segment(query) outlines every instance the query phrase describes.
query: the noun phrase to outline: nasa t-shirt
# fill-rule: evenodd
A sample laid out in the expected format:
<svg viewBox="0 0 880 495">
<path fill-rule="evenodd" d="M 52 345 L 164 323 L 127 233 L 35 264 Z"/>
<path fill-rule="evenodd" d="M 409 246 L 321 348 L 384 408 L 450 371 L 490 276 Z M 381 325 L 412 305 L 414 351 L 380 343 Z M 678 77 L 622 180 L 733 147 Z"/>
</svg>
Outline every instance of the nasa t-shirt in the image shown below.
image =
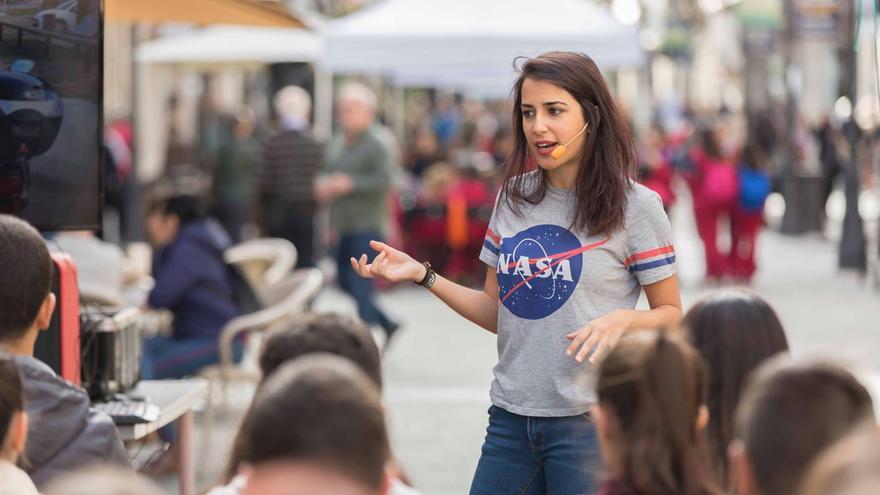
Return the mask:
<svg viewBox="0 0 880 495">
<path fill-rule="evenodd" d="M 512 212 L 503 199 L 497 201 L 480 256 L 482 261 L 495 268 L 500 289 L 497 344 L 499 357 L 490 393 L 492 404 L 519 415 L 553 417 L 584 414 L 595 401 L 593 366 L 586 361 L 579 363 L 564 353 L 570 343 L 566 336 L 592 320 L 618 309 L 634 309 L 643 286 L 663 280 L 675 274 L 675 255 L 669 222 L 658 194 L 636 183 L 628 193 L 624 228 L 611 235 L 586 235 L 569 229 L 575 206 L 574 192 L 549 187 L 544 199 L 537 205 L 524 204 L 520 215 Z"/>
</svg>

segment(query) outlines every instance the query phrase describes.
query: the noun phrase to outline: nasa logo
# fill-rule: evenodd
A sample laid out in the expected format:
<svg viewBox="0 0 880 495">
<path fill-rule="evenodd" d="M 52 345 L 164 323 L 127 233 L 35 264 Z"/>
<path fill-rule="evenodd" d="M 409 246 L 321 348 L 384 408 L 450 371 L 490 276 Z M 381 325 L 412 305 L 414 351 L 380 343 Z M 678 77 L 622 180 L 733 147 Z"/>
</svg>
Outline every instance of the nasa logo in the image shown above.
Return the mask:
<svg viewBox="0 0 880 495">
<path fill-rule="evenodd" d="M 578 283 L 582 271 L 584 250 L 576 236 L 566 229 L 557 225 L 544 224 L 531 227 L 510 238 L 504 238 L 501 243 L 496 270 L 500 291 L 500 300 L 505 307 L 518 317 L 533 320 L 541 319 L 555 312 L 569 299 Z"/>
</svg>

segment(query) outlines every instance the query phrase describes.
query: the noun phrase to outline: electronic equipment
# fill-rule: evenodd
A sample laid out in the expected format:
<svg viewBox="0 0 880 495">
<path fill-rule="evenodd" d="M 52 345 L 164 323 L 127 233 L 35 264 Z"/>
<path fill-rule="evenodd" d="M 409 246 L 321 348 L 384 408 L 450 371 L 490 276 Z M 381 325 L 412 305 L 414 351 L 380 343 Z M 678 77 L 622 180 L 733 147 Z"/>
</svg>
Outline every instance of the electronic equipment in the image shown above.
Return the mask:
<svg viewBox="0 0 880 495">
<path fill-rule="evenodd" d="M 57 252 L 50 252 L 54 267 L 54 278 L 52 291 L 56 297 L 56 306 L 48 329 L 39 332 L 35 345 L 34 356 L 49 365 L 59 376 L 76 385 L 80 385 L 80 364 L 81 360 L 79 306 L 79 293 L 77 283 L 77 271 L 74 262 L 68 255 Z"/>
<path fill-rule="evenodd" d="M 143 401 L 124 399 L 93 403 L 92 407 L 109 415 L 117 425 L 130 425 L 142 423 L 150 423 L 158 420 L 160 415 L 160 409 L 156 405 Z"/>
<path fill-rule="evenodd" d="M 51 8 L 50 3 L 27 0 L 5 0 L 0 7 L 0 212 L 20 216 L 41 231 L 73 230 L 97 230 L 101 224 L 103 170 L 102 159 L 103 24 L 101 0 L 67 0 Z"/>
<path fill-rule="evenodd" d="M 142 312 L 139 308 L 131 307 L 120 310 L 106 309 L 94 306 L 87 306 L 80 313 L 82 340 L 82 385 L 87 391 L 92 399 L 105 399 L 130 390 L 138 383 L 140 376 L 140 365 L 142 353 Z"/>
</svg>

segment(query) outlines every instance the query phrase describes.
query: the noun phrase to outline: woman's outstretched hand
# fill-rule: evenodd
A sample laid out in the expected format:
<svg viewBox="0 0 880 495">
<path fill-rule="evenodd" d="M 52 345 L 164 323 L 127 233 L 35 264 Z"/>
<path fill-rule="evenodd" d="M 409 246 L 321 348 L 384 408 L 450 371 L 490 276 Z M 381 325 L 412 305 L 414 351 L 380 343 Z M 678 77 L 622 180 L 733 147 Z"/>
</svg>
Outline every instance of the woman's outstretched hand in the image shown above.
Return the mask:
<svg viewBox="0 0 880 495">
<path fill-rule="evenodd" d="M 379 253 L 372 263 L 367 263 L 367 254 L 362 254 L 359 259 L 350 258 L 353 269 L 363 278 L 381 278 L 390 282 L 411 281 L 417 282 L 422 280 L 426 273 L 426 268 L 407 254 L 381 242 L 373 240 L 369 242 L 371 248 Z"/>
</svg>

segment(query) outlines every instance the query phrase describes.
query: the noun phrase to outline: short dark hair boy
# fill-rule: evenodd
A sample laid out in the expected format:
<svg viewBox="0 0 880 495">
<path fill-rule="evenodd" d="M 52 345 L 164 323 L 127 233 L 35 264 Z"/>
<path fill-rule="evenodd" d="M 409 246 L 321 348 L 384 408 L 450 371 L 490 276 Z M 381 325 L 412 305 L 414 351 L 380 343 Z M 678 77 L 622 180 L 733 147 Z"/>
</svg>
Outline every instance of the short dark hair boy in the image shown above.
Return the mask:
<svg viewBox="0 0 880 495">
<path fill-rule="evenodd" d="M 48 328 L 55 305 L 55 297 L 51 290 L 53 266 L 49 252 L 40 234 L 32 227 L 20 219 L 6 215 L 0 215 L 0 349 L 14 355 L 14 360 L 20 372 L 25 394 L 25 403 L 30 425 L 25 456 L 29 464 L 29 473 L 38 488 L 54 476 L 86 464 L 112 462 L 128 465 L 128 459 L 114 424 L 108 416 L 90 409 L 90 401 L 85 392 L 58 377 L 49 366 L 33 357 L 35 342 L 40 331 Z"/>
<path fill-rule="evenodd" d="M 736 414 L 735 439 L 731 447 L 731 465 L 735 484 L 744 495 L 794 495 L 811 462 L 826 448 L 859 427 L 873 425 L 874 415 L 873 403 L 867 390 L 851 373 L 841 366 L 830 362 L 813 362 L 795 363 L 777 358 L 758 368 L 742 397 Z"/>
<path fill-rule="evenodd" d="M 285 324 L 270 331 L 262 347 L 259 360 L 259 364 L 264 377 L 268 377 L 278 368 L 285 363 L 306 355 L 317 353 L 327 353 L 347 358 L 356 364 L 374 383 L 381 391 L 382 383 L 382 374 L 379 350 L 369 330 L 363 323 L 351 316 L 334 313 L 309 314 L 295 321 Z"/>
</svg>

